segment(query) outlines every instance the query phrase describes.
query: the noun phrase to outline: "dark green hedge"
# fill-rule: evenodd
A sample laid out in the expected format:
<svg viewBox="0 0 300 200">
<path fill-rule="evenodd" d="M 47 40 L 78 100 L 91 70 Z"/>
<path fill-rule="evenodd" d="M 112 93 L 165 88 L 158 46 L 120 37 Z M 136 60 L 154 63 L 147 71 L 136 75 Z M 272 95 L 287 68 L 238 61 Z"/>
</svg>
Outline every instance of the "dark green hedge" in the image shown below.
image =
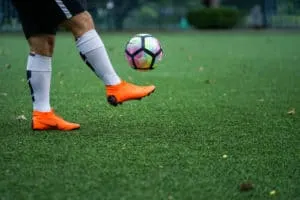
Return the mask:
<svg viewBox="0 0 300 200">
<path fill-rule="evenodd" d="M 189 11 L 187 15 L 188 20 L 191 25 L 198 29 L 229 29 L 234 27 L 238 22 L 241 16 L 239 11 L 237 9 L 229 8 L 201 8 L 203 9 L 193 10 Z"/>
</svg>

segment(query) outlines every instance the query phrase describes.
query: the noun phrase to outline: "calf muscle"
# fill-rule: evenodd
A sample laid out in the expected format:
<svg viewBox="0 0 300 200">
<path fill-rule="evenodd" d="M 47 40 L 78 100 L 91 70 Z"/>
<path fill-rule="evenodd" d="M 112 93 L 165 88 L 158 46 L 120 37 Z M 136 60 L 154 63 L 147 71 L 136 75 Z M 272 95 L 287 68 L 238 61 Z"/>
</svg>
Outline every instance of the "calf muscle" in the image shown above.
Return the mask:
<svg viewBox="0 0 300 200">
<path fill-rule="evenodd" d="M 50 58 L 53 54 L 55 42 L 55 36 L 53 35 L 36 35 L 38 36 L 33 36 L 28 39 L 28 42 L 30 47 L 30 51 L 44 56 L 49 56 Z"/>
</svg>

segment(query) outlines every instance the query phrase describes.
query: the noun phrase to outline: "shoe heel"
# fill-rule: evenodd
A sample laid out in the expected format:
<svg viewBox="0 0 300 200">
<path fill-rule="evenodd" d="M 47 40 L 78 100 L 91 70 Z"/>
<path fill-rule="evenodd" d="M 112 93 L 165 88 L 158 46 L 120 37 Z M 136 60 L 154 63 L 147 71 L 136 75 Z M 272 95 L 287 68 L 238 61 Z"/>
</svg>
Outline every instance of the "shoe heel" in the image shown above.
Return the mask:
<svg viewBox="0 0 300 200">
<path fill-rule="evenodd" d="M 117 106 L 118 104 L 116 97 L 112 95 L 111 95 L 107 97 L 107 100 L 109 104 L 113 106 Z"/>
</svg>

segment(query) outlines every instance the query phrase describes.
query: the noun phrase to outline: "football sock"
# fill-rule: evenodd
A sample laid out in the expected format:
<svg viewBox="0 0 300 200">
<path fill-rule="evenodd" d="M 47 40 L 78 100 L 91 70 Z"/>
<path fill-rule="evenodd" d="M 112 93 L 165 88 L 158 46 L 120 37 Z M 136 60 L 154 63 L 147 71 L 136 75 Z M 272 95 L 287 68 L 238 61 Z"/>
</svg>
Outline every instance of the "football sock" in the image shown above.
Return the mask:
<svg viewBox="0 0 300 200">
<path fill-rule="evenodd" d="M 77 38 L 76 43 L 77 48 L 80 53 L 81 56 L 84 61 L 95 73 L 100 79 L 102 79 L 105 85 L 116 85 L 120 83 L 121 81 L 119 77 L 116 73 L 111 63 L 108 55 L 104 45 L 100 37 L 96 31 L 97 30 L 90 30 L 82 35 L 81 37 Z"/>
<path fill-rule="evenodd" d="M 33 109 L 37 111 L 43 112 L 47 112 L 51 111 L 50 102 L 50 89 L 52 62 L 52 58 L 32 53 L 28 56 L 27 65 L 27 78 L 32 98 L 33 105 Z"/>
</svg>

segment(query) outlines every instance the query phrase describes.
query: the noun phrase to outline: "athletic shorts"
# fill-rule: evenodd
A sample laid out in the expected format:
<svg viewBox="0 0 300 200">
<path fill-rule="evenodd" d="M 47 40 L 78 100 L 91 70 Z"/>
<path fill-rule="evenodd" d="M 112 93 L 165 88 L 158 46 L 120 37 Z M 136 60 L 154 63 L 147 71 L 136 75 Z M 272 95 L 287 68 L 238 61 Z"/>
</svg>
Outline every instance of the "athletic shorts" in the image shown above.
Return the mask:
<svg viewBox="0 0 300 200">
<path fill-rule="evenodd" d="M 59 25 L 59 24 L 68 19 L 80 13 L 85 11 L 85 10 L 81 3 L 77 0 L 11 0 L 16 9 L 19 15 L 20 21 L 21 21 L 24 33 L 27 39 L 32 36 L 43 34 L 48 34 L 55 35 Z"/>
</svg>

